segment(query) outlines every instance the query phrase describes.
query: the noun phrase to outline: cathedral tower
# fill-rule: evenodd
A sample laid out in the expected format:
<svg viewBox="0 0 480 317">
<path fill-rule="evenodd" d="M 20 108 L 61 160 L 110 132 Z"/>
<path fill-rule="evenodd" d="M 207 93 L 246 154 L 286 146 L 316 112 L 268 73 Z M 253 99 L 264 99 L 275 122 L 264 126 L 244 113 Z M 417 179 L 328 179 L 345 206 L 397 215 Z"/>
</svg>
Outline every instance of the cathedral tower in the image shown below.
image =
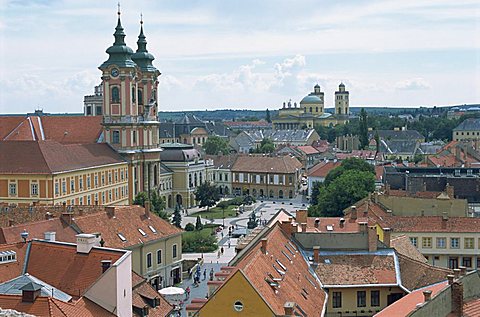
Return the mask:
<svg viewBox="0 0 480 317">
<path fill-rule="evenodd" d="M 335 92 L 335 114 L 340 115 L 348 115 L 349 113 L 349 92 L 345 90 L 345 86 L 342 82 L 339 86 L 339 90 Z"/>
</svg>

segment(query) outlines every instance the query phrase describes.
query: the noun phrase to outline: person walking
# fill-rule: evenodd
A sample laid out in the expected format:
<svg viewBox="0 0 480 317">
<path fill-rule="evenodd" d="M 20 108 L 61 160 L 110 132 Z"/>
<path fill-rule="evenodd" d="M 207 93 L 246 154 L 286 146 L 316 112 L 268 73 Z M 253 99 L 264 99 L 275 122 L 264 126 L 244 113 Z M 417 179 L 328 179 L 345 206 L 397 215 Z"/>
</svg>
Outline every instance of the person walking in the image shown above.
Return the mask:
<svg viewBox="0 0 480 317">
<path fill-rule="evenodd" d="M 203 280 L 207 279 L 206 278 L 206 271 L 208 270 L 204 269 L 203 276 Z"/>
<path fill-rule="evenodd" d="M 221 255 L 225 254 L 224 253 L 224 250 L 223 245 L 220 250 L 221 250 Z"/>
<path fill-rule="evenodd" d="M 221 250 L 218 250 L 217 257 L 218 258 L 220 258 L 221 252 Z"/>
<path fill-rule="evenodd" d="M 228 248 L 232 247 L 231 246 L 231 241 L 229 239 L 228 244 Z"/>
</svg>

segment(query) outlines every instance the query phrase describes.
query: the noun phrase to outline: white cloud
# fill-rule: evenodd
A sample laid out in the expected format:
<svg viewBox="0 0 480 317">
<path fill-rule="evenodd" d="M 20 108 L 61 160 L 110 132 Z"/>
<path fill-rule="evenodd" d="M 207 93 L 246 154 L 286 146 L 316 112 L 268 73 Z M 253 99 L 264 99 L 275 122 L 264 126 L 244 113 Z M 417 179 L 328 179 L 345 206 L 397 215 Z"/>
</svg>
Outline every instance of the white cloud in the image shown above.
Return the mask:
<svg viewBox="0 0 480 317">
<path fill-rule="evenodd" d="M 425 79 L 421 78 L 411 78 L 413 79 L 408 79 L 401 81 L 397 82 L 395 85 L 395 89 L 400 90 L 426 90 L 431 88 L 431 86 Z"/>
</svg>

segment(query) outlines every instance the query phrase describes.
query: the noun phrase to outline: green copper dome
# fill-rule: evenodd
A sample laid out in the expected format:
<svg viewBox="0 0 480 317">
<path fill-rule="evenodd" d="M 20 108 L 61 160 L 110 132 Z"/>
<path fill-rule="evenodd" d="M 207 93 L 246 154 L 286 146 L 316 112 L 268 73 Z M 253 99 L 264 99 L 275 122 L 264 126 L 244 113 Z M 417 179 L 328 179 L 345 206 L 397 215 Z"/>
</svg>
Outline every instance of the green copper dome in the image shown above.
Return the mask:
<svg viewBox="0 0 480 317">
<path fill-rule="evenodd" d="M 320 98 L 315 95 L 306 95 L 300 102 L 300 104 L 321 104 L 321 102 Z"/>
<path fill-rule="evenodd" d="M 149 53 L 146 47 L 147 43 L 146 38 L 143 32 L 143 22 L 141 22 L 141 26 L 140 33 L 138 37 L 137 45 L 138 47 L 136 53 L 132 54 L 132 59 L 139 67 L 142 71 L 153 72 L 159 72 L 152 64 L 153 60 L 155 59 L 153 55 Z"/>
<path fill-rule="evenodd" d="M 135 64 L 132 59 L 133 50 L 127 46 L 124 40 L 125 36 L 124 30 L 121 24 L 120 15 L 120 11 L 118 14 L 118 22 L 114 33 L 115 41 L 113 45 L 109 47 L 106 51 L 109 55 L 108 60 L 103 63 L 99 68 L 102 70 L 106 68 L 111 65 L 115 65 L 119 67 L 135 67 Z"/>
</svg>

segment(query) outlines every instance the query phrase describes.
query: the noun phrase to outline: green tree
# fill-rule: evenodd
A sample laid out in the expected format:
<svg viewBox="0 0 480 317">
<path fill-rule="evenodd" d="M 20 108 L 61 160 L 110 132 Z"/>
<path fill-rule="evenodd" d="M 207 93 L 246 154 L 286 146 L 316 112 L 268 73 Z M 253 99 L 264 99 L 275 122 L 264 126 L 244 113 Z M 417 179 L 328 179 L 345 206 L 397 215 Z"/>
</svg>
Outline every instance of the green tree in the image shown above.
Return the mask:
<svg viewBox="0 0 480 317">
<path fill-rule="evenodd" d="M 271 123 L 271 117 L 269 109 L 267 107 L 266 112 L 266 116 L 265 120 L 269 123 Z"/>
<path fill-rule="evenodd" d="M 220 192 L 218 187 L 213 184 L 211 184 L 208 182 L 204 182 L 197 187 L 195 193 L 196 200 L 199 201 L 199 207 L 207 207 L 207 211 L 208 211 L 210 207 L 214 206 L 216 202 L 220 201 Z"/>
<path fill-rule="evenodd" d="M 369 143 L 368 136 L 368 128 L 367 113 L 363 107 L 360 112 L 359 132 L 360 146 L 363 150 L 367 148 Z"/>
<path fill-rule="evenodd" d="M 312 186 L 311 203 L 312 205 L 316 205 L 318 202 L 318 197 L 320 190 L 321 187 L 323 187 L 323 185 L 322 183 L 317 181 L 318 182 L 313 182 Z"/>
<path fill-rule="evenodd" d="M 181 228 L 181 224 L 182 218 L 181 214 L 180 207 L 177 203 L 173 214 L 172 222 L 176 227 Z"/>
<path fill-rule="evenodd" d="M 191 223 L 187 223 L 185 227 L 185 231 L 193 231 L 195 230 L 195 226 Z"/>
<path fill-rule="evenodd" d="M 205 142 L 203 145 L 203 148 L 206 154 L 211 155 L 225 154 L 229 154 L 230 152 L 230 147 L 227 140 L 218 136 L 210 136 Z"/>
<path fill-rule="evenodd" d="M 331 217 L 342 216 L 343 214 L 343 210 L 359 200 L 365 198 L 368 194 L 374 190 L 375 186 L 374 184 L 375 180 L 374 174 L 366 171 L 349 170 L 344 173 L 335 179 L 327 186 L 321 187 L 318 196 L 318 203 L 316 206 L 316 210 L 323 216 Z"/>
<path fill-rule="evenodd" d="M 144 207 L 145 207 L 145 202 L 149 200 L 151 203 L 151 211 L 163 219 L 168 220 L 168 214 L 163 210 L 166 208 L 166 204 L 164 200 L 160 197 L 156 191 L 151 191 L 150 197 L 150 201 L 148 198 L 148 194 L 145 192 L 139 192 L 136 196 L 133 202 L 134 205 L 140 205 Z"/>
<path fill-rule="evenodd" d="M 197 230 L 198 231 L 203 229 L 204 226 L 203 225 L 201 221 L 200 215 L 199 217 L 198 215 L 196 219 L 195 230 Z"/>
<path fill-rule="evenodd" d="M 261 142 L 259 150 L 260 153 L 271 153 L 275 150 L 275 146 L 272 140 L 268 138 L 264 138 Z"/>
<path fill-rule="evenodd" d="M 369 172 L 373 174 L 375 173 L 374 166 L 361 159 L 357 158 L 346 158 L 342 163 L 342 164 L 329 172 L 326 177 L 324 183 L 325 186 L 329 186 L 331 182 L 333 182 L 337 178 L 346 172 L 352 170 Z"/>
</svg>

